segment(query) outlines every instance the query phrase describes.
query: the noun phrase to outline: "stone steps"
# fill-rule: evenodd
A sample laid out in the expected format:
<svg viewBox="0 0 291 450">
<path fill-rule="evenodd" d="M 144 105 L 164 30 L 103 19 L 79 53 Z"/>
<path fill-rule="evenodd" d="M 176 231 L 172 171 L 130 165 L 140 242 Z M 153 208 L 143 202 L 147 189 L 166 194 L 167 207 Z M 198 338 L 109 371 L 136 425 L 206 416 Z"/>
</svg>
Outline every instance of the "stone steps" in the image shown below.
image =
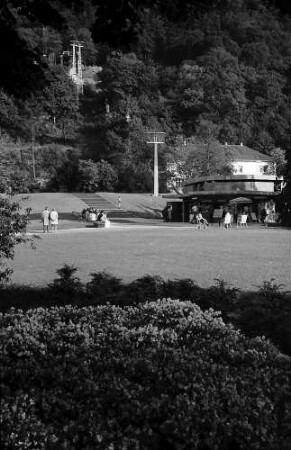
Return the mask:
<svg viewBox="0 0 291 450">
<path fill-rule="evenodd" d="M 92 207 L 100 210 L 104 210 L 107 214 L 109 218 L 133 218 L 134 216 L 126 210 L 120 209 L 115 205 L 102 197 L 101 195 L 93 193 L 74 193 L 74 195 L 82 200 L 88 207 Z"/>
</svg>

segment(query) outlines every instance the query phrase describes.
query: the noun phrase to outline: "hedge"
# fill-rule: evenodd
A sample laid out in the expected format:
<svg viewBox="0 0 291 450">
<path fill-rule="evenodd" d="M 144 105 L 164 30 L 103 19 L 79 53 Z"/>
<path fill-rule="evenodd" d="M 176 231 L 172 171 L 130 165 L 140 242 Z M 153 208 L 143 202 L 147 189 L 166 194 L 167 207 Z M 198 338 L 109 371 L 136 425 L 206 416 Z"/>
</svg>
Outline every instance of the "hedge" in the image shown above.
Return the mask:
<svg viewBox="0 0 291 450">
<path fill-rule="evenodd" d="M 290 358 L 283 355 L 265 338 L 248 338 L 231 326 L 225 324 L 219 314 L 211 309 L 203 312 L 196 304 L 167 299 L 131 307 L 121 307 L 110 305 L 78 308 L 71 306 L 33 309 L 26 311 L 12 309 L 1 315 L 1 449 L 139 450 L 202 450 L 243 449 L 286 450 L 291 448 L 290 393 Z"/>
</svg>

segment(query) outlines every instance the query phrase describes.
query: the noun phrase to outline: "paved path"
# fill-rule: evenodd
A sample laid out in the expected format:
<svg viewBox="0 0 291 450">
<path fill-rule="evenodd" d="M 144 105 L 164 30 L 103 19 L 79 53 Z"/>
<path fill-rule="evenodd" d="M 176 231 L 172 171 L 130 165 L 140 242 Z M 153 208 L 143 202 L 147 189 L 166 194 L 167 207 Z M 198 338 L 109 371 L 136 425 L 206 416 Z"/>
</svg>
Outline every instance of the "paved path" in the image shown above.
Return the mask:
<svg viewBox="0 0 291 450">
<path fill-rule="evenodd" d="M 219 230 L 226 233 L 232 233 L 241 230 L 246 232 L 250 229 L 260 229 L 263 231 L 268 229 L 258 224 L 253 224 L 246 228 L 241 228 L 233 227 L 227 230 L 223 227 L 215 223 L 210 225 L 209 227 L 205 229 L 197 230 L 197 225 L 193 225 L 189 223 L 176 222 L 166 223 L 159 219 L 136 218 L 134 217 L 125 217 L 123 218 L 111 218 L 111 226 L 108 228 L 98 228 L 85 221 L 80 219 L 68 220 L 60 220 L 59 222 L 58 233 L 63 234 L 61 233 L 84 232 L 104 232 L 104 230 L 132 229 L 161 228 L 188 229 L 190 228 L 198 232 L 205 233 L 211 232 L 211 230 Z M 27 230 L 28 234 L 43 234 L 42 229 L 42 223 L 38 220 L 32 220 L 29 224 Z"/>
</svg>

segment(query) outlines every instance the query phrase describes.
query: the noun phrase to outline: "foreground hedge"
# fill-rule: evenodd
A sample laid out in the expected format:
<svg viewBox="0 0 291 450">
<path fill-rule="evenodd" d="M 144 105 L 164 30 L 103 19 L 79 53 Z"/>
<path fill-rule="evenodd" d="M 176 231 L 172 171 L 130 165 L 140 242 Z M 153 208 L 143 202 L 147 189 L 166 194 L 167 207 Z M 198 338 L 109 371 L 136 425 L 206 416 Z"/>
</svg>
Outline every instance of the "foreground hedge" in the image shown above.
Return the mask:
<svg viewBox="0 0 291 450">
<path fill-rule="evenodd" d="M 249 339 L 224 323 L 218 313 L 210 310 L 203 313 L 197 305 L 168 299 L 135 307 L 104 306 L 77 308 L 68 306 L 59 308 L 29 310 L 25 313 L 20 310 L 11 310 L 1 316 L 1 449 L 69 449 L 140 450 L 170 449 L 243 449 L 286 450 L 291 448 L 290 429 L 290 360 L 264 339 Z"/>
</svg>

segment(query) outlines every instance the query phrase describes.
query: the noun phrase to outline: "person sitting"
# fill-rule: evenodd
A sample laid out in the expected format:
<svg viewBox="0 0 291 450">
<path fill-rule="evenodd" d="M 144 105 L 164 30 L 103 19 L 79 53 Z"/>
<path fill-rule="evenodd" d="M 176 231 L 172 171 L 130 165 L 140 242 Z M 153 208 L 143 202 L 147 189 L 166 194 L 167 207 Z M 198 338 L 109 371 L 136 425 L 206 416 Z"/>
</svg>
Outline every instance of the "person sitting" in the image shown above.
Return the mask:
<svg viewBox="0 0 291 450">
<path fill-rule="evenodd" d="M 208 226 L 209 226 L 209 224 L 207 220 L 203 217 L 201 212 L 198 212 L 197 216 L 196 214 L 197 228 L 201 230 L 202 224 L 204 229 Z"/>
<path fill-rule="evenodd" d="M 105 214 L 104 210 L 101 210 L 99 214 L 98 213 L 97 221 L 103 222 L 105 227 L 109 227 L 111 223 L 110 224 L 110 220 L 107 217 L 106 212 Z"/>
<path fill-rule="evenodd" d="M 100 210 L 100 211 L 97 216 L 97 221 L 102 221 L 102 219 L 105 213 L 104 214 L 104 210 Z"/>
<path fill-rule="evenodd" d="M 86 218 L 87 209 L 85 208 L 84 208 L 81 213 L 81 216 L 82 220 L 85 220 Z"/>
<path fill-rule="evenodd" d="M 97 215 L 93 208 L 92 207 L 89 213 L 89 221 L 92 222 L 96 222 L 97 219 Z"/>
</svg>

